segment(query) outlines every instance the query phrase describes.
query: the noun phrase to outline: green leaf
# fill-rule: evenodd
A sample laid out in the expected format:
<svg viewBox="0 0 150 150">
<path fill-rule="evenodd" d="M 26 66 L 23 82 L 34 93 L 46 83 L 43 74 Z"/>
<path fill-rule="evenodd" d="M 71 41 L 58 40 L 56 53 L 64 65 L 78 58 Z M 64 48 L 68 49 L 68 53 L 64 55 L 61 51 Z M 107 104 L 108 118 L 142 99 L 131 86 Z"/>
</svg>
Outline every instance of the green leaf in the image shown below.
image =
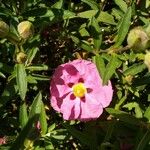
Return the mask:
<svg viewBox="0 0 150 150">
<path fill-rule="evenodd" d="M 60 0 L 57 2 L 52 6 L 50 7 L 52 8 L 61 9 L 63 7 L 64 1 L 65 0 Z"/>
<path fill-rule="evenodd" d="M 46 134 L 47 130 L 47 125 L 46 114 L 43 102 L 41 102 L 41 109 L 40 118 L 39 118 L 41 130 L 43 135 Z"/>
<path fill-rule="evenodd" d="M 108 81 L 116 71 L 117 68 L 121 65 L 121 61 L 116 57 L 118 56 L 113 55 L 111 59 L 107 65 L 103 76 L 104 77 L 103 80 L 103 84 L 106 85 Z"/>
<path fill-rule="evenodd" d="M 93 48 L 86 42 L 78 39 L 77 37 L 72 35 L 71 37 L 74 42 L 80 47 L 84 50 L 88 51 L 89 52 L 93 52 Z"/>
<path fill-rule="evenodd" d="M 42 103 L 42 96 L 41 92 L 39 92 L 36 97 L 35 97 L 33 102 L 31 106 L 31 109 L 29 114 L 29 118 L 31 118 L 36 114 L 40 114 L 41 113 Z"/>
<path fill-rule="evenodd" d="M 49 76 L 47 76 L 36 74 L 32 74 L 32 78 L 35 80 L 44 81 L 49 81 Z"/>
<path fill-rule="evenodd" d="M 144 114 L 144 118 L 145 116 L 146 120 L 147 118 L 150 123 L 150 105 L 146 110 Z"/>
<path fill-rule="evenodd" d="M 100 27 L 96 19 L 94 18 L 96 17 L 92 17 L 91 22 L 89 24 L 89 29 L 91 33 L 91 34 L 93 37 L 94 42 L 94 46 L 96 50 L 99 50 L 102 42 L 102 35 Z"/>
<path fill-rule="evenodd" d="M 5 78 L 7 77 L 1 72 L 0 73 L 0 77 Z"/>
<path fill-rule="evenodd" d="M 116 23 L 113 16 L 108 13 L 109 12 L 101 11 L 98 17 L 97 16 L 97 21 L 100 22 L 106 23 L 107 24 L 116 25 Z"/>
<path fill-rule="evenodd" d="M 133 116 L 125 112 L 118 110 L 116 110 L 112 108 L 106 108 L 106 111 L 110 114 L 121 120 L 123 122 L 128 123 L 126 124 L 131 124 L 137 126 L 141 124 L 141 121 Z"/>
<path fill-rule="evenodd" d="M 98 12 L 98 10 L 89 10 L 87 11 L 81 12 L 77 14 L 77 17 L 86 18 L 88 19 L 94 17 Z"/>
<path fill-rule="evenodd" d="M 127 11 L 122 19 L 121 25 L 120 26 L 118 30 L 118 33 L 116 37 L 115 44 L 113 47 L 119 47 L 121 45 L 125 38 L 128 32 L 131 22 L 132 9 L 130 6 L 127 10 Z"/>
<path fill-rule="evenodd" d="M 31 71 L 41 71 L 48 70 L 48 66 L 46 65 L 45 65 L 41 64 L 43 65 L 39 65 L 33 66 L 34 65 L 26 67 L 26 69 L 30 70 Z"/>
<path fill-rule="evenodd" d="M 134 107 L 135 111 L 136 118 L 142 118 L 143 116 L 142 110 L 141 109 L 138 103 L 136 102 L 130 102 L 132 103 L 128 103 L 123 106 L 124 108 L 128 108 L 128 110 L 132 110 Z"/>
<path fill-rule="evenodd" d="M 28 120 L 27 109 L 26 104 L 27 103 L 23 102 L 20 107 L 19 114 L 19 119 L 21 127 L 22 128 L 25 126 Z"/>
<path fill-rule="evenodd" d="M 114 0 L 115 2 L 123 12 L 126 12 L 127 10 L 127 5 L 125 1 L 123 0 Z"/>
<path fill-rule="evenodd" d="M 31 117 L 26 125 L 20 133 L 19 135 L 15 141 L 10 149 L 11 150 L 18 150 L 23 149 L 24 142 L 26 138 L 27 138 L 29 134 L 32 130 L 33 129 L 33 125 L 37 120 L 38 122 L 39 115 L 35 114 L 37 115 L 35 115 Z"/>
<path fill-rule="evenodd" d="M 99 7 L 97 3 L 93 0 L 80 0 L 83 2 L 89 5 L 91 8 L 96 10 L 100 8 Z"/>
<path fill-rule="evenodd" d="M 27 84 L 26 73 L 24 64 L 16 64 L 16 80 L 19 91 L 20 96 L 22 100 L 24 100 L 26 95 L 27 89 Z"/>
<path fill-rule="evenodd" d="M 29 52 L 27 56 L 27 64 L 30 64 L 34 58 L 36 54 L 39 49 L 37 48 L 31 48 L 33 49 L 29 50 Z"/>
<path fill-rule="evenodd" d="M 90 137 L 87 136 L 80 131 L 79 131 L 72 126 L 69 125 L 65 123 L 63 125 L 72 135 L 73 136 L 78 139 L 84 144 L 89 146 L 90 147 L 91 146 Z"/>
<path fill-rule="evenodd" d="M 105 65 L 103 58 L 99 55 L 97 55 L 93 57 L 93 61 L 95 62 L 97 68 L 102 79 L 103 80 L 104 79 Z"/>
<path fill-rule="evenodd" d="M 139 64 L 135 64 L 130 67 L 123 72 L 124 75 L 126 76 L 131 75 L 135 75 L 141 72 L 145 69 L 146 69 L 146 65 L 142 63 L 137 63 Z"/>
</svg>

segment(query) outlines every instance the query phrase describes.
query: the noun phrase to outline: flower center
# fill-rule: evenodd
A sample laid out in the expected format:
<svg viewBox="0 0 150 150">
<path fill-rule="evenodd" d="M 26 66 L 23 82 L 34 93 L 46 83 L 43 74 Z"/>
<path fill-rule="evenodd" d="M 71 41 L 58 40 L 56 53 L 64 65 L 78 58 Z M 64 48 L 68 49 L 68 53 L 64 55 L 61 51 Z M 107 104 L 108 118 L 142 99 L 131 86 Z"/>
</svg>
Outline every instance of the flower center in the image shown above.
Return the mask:
<svg viewBox="0 0 150 150">
<path fill-rule="evenodd" d="M 83 83 L 78 83 L 74 85 L 73 84 L 72 90 L 73 88 L 73 94 L 77 97 L 82 98 L 80 97 L 84 97 L 87 92 L 87 90 Z"/>
</svg>

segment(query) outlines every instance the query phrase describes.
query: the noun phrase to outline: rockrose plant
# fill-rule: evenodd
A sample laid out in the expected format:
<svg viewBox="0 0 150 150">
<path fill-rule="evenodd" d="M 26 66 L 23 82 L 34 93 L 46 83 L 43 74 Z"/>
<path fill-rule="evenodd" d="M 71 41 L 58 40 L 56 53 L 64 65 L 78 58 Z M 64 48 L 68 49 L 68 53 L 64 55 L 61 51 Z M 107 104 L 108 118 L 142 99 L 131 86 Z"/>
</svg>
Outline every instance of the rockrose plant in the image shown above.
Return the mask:
<svg viewBox="0 0 150 150">
<path fill-rule="evenodd" d="M 89 120 L 98 118 L 102 113 L 103 112 L 103 108 L 107 107 L 110 103 L 112 99 L 113 93 L 112 86 L 110 81 L 109 80 L 108 85 L 102 85 L 102 80 L 98 72 L 95 64 L 90 61 L 77 59 L 77 60 L 72 61 L 61 65 L 56 68 L 55 72 L 52 78 L 50 87 L 51 99 L 51 104 L 54 109 L 59 112 L 63 114 L 63 118 L 66 120 L 73 120 L 75 119 L 83 121 L 89 121 Z"/>
</svg>

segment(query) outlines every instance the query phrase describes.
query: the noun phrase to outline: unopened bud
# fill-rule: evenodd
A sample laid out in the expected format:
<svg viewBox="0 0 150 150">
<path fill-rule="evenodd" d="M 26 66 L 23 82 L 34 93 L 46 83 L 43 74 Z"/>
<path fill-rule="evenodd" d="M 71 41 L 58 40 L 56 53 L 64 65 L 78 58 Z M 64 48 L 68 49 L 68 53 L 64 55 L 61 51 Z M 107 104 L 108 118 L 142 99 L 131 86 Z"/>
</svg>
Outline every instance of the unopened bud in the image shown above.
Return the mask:
<svg viewBox="0 0 150 150">
<path fill-rule="evenodd" d="M 150 52 L 147 52 L 144 59 L 144 62 L 147 67 L 150 73 Z"/>
<path fill-rule="evenodd" d="M 25 62 L 27 58 L 27 55 L 23 52 L 19 52 L 16 57 L 16 61 L 20 64 Z"/>
<path fill-rule="evenodd" d="M 18 28 L 18 32 L 23 39 L 27 39 L 33 35 L 34 33 L 34 28 L 32 23 L 28 21 L 24 21 L 20 23 L 19 22 Z"/>
<path fill-rule="evenodd" d="M 7 36 L 9 32 L 9 27 L 4 21 L 0 21 L 0 38 L 3 38 Z"/>
<path fill-rule="evenodd" d="M 128 44 L 132 49 L 133 50 L 137 52 L 139 52 L 147 49 L 150 45 L 150 39 L 146 32 L 140 27 L 139 27 L 132 29 L 129 33 L 127 38 L 127 42 Z"/>
</svg>

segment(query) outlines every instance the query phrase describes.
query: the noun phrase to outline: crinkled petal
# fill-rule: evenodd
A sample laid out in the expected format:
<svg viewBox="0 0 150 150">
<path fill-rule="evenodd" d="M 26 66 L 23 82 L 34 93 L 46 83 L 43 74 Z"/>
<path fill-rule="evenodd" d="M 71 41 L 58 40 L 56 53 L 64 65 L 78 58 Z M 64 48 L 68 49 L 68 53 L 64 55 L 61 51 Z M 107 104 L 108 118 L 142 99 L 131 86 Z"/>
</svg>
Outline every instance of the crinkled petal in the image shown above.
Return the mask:
<svg viewBox="0 0 150 150">
<path fill-rule="evenodd" d="M 101 101 L 101 105 L 102 104 L 104 108 L 108 106 L 109 106 L 110 102 L 111 103 L 113 95 L 113 91 L 112 86 L 110 81 L 109 81 L 108 85 L 103 86 L 102 88 L 104 92 L 105 98 L 105 99 Z"/>
<path fill-rule="evenodd" d="M 72 95 L 70 94 L 68 94 L 63 101 L 62 105 L 61 106 L 61 110 L 60 110 L 63 115 L 63 118 L 66 120 L 74 120 L 78 118 L 80 114 L 81 109 L 80 108 L 80 103 L 81 103 L 79 99 L 75 98 L 77 99 L 71 100 L 70 96 Z"/>
<path fill-rule="evenodd" d="M 103 111 L 103 107 L 102 107 L 101 103 L 97 103 L 93 97 L 89 95 L 86 95 L 85 100 L 83 101 L 81 101 L 81 113 L 79 119 L 80 120 L 86 121 L 94 119 L 96 119 L 101 115 Z"/>
</svg>

